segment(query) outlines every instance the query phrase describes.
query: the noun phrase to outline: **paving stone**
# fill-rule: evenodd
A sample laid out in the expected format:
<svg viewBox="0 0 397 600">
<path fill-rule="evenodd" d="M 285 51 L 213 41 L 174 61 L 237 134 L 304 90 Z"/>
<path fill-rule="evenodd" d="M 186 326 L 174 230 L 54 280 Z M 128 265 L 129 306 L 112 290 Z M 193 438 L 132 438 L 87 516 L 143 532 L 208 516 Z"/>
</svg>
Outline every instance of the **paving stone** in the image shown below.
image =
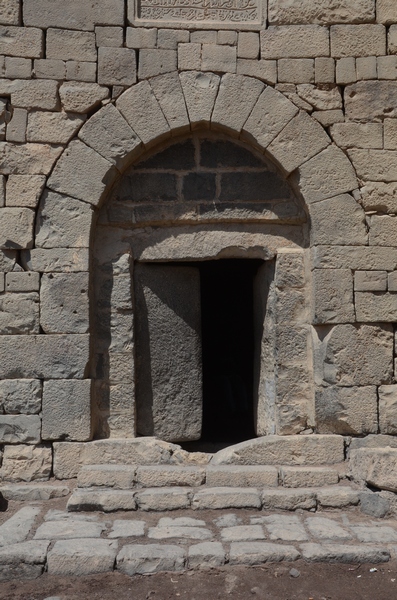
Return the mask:
<svg viewBox="0 0 397 600">
<path fill-rule="evenodd" d="M 378 518 L 382 518 L 386 516 L 390 509 L 391 508 L 389 500 L 386 498 L 381 497 L 379 493 L 369 491 L 367 492 L 360 492 L 360 509 L 364 514 Z"/>
<path fill-rule="evenodd" d="M 199 486 L 203 484 L 205 479 L 205 469 L 197 467 L 176 466 L 161 465 L 163 466 L 156 466 L 138 467 L 137 472 L 137 482 L 146 487 Z"/>
<path fill-rule="evenodd" d="M 15 580 L 20 581 L 26 579 L 34 579 L 40 576 L 43 572 L 48 548 L 51 542 L 47 541 L 28 541 L 23 543 L 8 544 L 4 547 L 0 548 L 0 581 L 6 581 Z"/>
<path fill-rule="evenodd" d="M 127 465 L 83 465 L 78 475 L 78 488 L 97 487 L 104 487 L 127 490 L 134 487 L 136 471 L 136 467 Z"/>
<path fill-rule="evenodd" d="M 286 467 L 282 466 L 280 470 L 280 475 L 283 486 L 288 488 L 309 487 L 315 487 L 325 485 L 330 485 L 337 484 L 339 480 L 338 471 L 330 468 L 322 467 Z"/>
<path fill-rule="evenodd" d="M 21 501 L 46 501 L 53 498 L 60 498 L 68 495 L 70 492 L 69 488 L 65 485 L 52 485 L 35 483 L 37 484 L 0 484 L 0 493 L 6 500 Z"/>
<path fill-rule="evenodd" d="M 277 490 L 264 490 L 262 494 L 263 509 L 271 509 L 294 510 L 299 509 L 297 508 L 308 510 L 315 508 L 317 503 L 316 498 L 316 493 L 309 489 L 305 490 L 285 489 L 281 489 Z"/>
<path fill-rule="evenodd" d="M 141 510 L 147 510 L 164 511 L 190 507 L 192 493 L 185 488 L 181 487 L 165 487 L 163 488 L 149 488 L 143 491 L 138 491 L 136 495 L 138 506 Z"/>
<path fill-rule="evenodd" d="M 40 507 L 26 506 L 18 511 L 1 525 L 0 526 L 0 547 L 7 546 L 20 542 L 24 542 L 28 536 L 34 524 L 37 517 L 41 510 Z M 0 564 L 4 564 L 4 552 L 0 549 Z M 0 491 L 2 494 L 2 490 L 0 487 Z"/>
<path fill-rule="evenodd" d="M 390 552 L 385 549 L 373 546 L 351 545 L 323 544 L 309 543 L 301 545 L 302 555 L 305 561 L 312 562 L 345 563 L 350 564 L 373 563 L 378 563 L 387 562 L 390 558 Z"/>
<path fill-rule="evenodd" d="M 214 523 L 220 528 L 227 527 L 233 527 L 238 525 L 242 523 L 242 519 L 238 517 L 234 514 L 226 514 L 216 519 L 214 519 Z"/>
<path fill-rule="evenodd" d="M 81 514 L 71 513 L 57 509 L 50 509 L 44 516 L 44 521 L 59 521 L 63 520 L 82 521 L 94 521 L 98 519 L 98 516 L 94 514 Z"/>
<path fill-rule="evenodd" d="M 359 501 L 359 495 L 358 491 L 348 487 L 342 486 L 336 486 L 334 487 L 324 488 L 317 490 L 317 498 L 320 505 L 326 507 L 340 508 L 351 505 L 357 505 Z"/>
<path fill-rule="evenodd" d="M 76 490 L 72 495 L 68 501 L 67 506 L 67 511 L 77 511 L 92 510 L 110 512 L 120 510 L 136 510 L 137 503 L 135 497 L 135 492 L 124 490 L 112 490 L 94 491 L 90 490 Z"/>
<path fill-rule="evenodd" d="M 391 527 L 377 525 L 372 527 L 367 524 L 363 525 L 352 525 L 350 528 L 351 530 L 360 542 L 377 543 L 391 543 L 397 541 L 397 530 Z"/>
<path fill-rule="evenodd" d="M 158 526 L 149 528 L 148 535 L 148 539 L 158 539 L 156 540 L 176 538 L 204 540 L 213 538 L 212 533 L 208 529 L 200 527 L 178 526 L 175 525 L 171 526 Z"/>
<path fill-rule="evenodd" d="M 144 536 L 146 523 L 144 521 L 130 520 L 116 520 L 113 522 L 113 526 L 110 532 L 107 537 L 110 538 L 138 537 Z"/>
<path fill-rule="evenodd" d="M 237 526 L 223 527 L 221 531 L 221 538 L 223 542 L 234 542 L 252 540 L 261 540 L 266 539 L 263 529 L 260 525 L 241 525 Z"/>
<path fill-rule="evenodd" d="M 67 539 L 94 538 L 99 538 L 106 527 L 103 523 L 85 522 L 83 526 L 82 521 L 75 521 L 71 520 L 51 521 L 47 521 L 39 526 L 35 534 L 34 539 L 66 540 Z"/>
<path fill-rule="evenodd" d="M 322 540 L 330 540 L 334 541 L 341 540 L 351 540 L 352 538 L 351 534 L 345 529 L 340 526 L 335 520 L 322 517 L 310 517 L 305 519 L 305 523 L 311 535 Z"/>
<path fill-rule="evenodd" d="M 296 561 L 301 555 L 293 546 L 276 544 L 264 542 L 233 542 L 230 547 L 229 560 L 229 565 L 236 565 L 240 564 L 249 565 L 256 565 L 268 562 Z"/>
<path fill-rule="evenodd" d="M 271 540 L 294 541 L 304 541 L 309 539 L 307 534 L 298 517 L 292 516 L 276 515 L 272 515 L 268 517 L 264 517 L 263 521 L 270 535 L 269 536 Z"/>
<path fill-rule="evenodd" d="M 117 556 L 117 569 L 122 572 L 130 576 L 138 574 L 147 574 L 165 571 L 179 571 L 183 570 L 185 564 L 186 556 L 185 550 L 177 546 L 171 545 L 148 544 L 146 545 L 125 545 Z"/>
<path fill-rule="evenodd" d="M 52 549 L 48 554 L 47 561 L 47 570 L 50 575 L 77 576 L 113 571 L 117 550 L 117 541 L 110 541 L 101 539 L 97 540 L 90 540 L 75 539 L 67 540 L 57 541 Z"/>
<path fill-rule="evenodd" d="M 224 487 L 228 486 L 235 487 L 276 487 L 278 484 L 278 472 L 277 468 L 269 466 L 209 466 L 206 471 L 206 482 L 207 486 L 216 487 Z"/>
<path fill-rule="evenodd" d="M 206 525 L 205 521 L 189 517 L 180 517 L 176 518 L 164 517 L 158 521 L 158 527 L 205 527 Z"/>
<path fill-rule="evenodd" d="M 225 564 L 226 558 L 225 550 L 220 542 L 203 542 L 189 547 L 188 552 L 188 568 L 212 568 L 222 566 Z"/>
<path fill-rule="evenodd" d="M 260 508 L 261 504 L 260 495 L 257 489 L 253 488 L 237 488 L 220 487 L 216 488 L 209 488 L 200 490 L 194 494 L 192 505 L 193 509 L 197 509 L 244 508 Z"/>
</svg>

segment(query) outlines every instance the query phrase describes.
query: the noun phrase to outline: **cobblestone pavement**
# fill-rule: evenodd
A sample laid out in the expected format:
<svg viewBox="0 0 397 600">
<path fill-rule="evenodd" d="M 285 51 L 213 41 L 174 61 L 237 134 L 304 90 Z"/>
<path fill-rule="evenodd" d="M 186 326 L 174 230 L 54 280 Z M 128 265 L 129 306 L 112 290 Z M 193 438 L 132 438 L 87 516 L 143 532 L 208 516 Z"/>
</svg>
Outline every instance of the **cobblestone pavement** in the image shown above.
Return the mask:
<svg viewBox="0 0 397 600">
<path fill-rule="evenodd" d="M 365 517 L 356 510 L 312 513 L 306 511 L 288 512 L 268 512 L 252 510 L 186 511 L 175 513 L 120 512 L 111 514 L 97 513 L 70 513 L 58 508 L 50 508 L 42 503 L 32 503 L 17 510 L 0 525 L 0 580 L 26 579 L 39 577 L 45 570 L 54 575 L 84 575 L 109 572 L 116 569 L 128 575 L 142 574 L 227 565 L 258 565 L 271 562 L 292 562 L 300 558 L 308 562 L 381 563 L 397 557 L 397 522 L 393 520 L 377 520 Z"/>
</svg>

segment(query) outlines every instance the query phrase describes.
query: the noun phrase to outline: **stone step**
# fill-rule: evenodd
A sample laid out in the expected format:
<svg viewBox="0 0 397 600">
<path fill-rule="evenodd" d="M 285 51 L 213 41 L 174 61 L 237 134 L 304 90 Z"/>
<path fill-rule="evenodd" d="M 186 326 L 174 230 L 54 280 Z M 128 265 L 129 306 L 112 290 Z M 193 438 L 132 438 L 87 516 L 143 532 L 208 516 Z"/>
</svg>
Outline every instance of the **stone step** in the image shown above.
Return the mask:
<svg viewBox="0 0 397 600">
<path fill-rule="evenodd" d="M 108 464 L 110 465 L 85 465 L 80 469 L 77 480 L 79 488 L 111 488 L 123 490 L 127 490 L 136 488 L 175 487 L 185 486 L 190 487 L 206 486 L 211 487 L 251 487 L 258 488 L 283 486 L 287 488 L 316 487 L 333 485 L 338 483 L 343 473 L 344 466 L 339 464 L 338 468 L 326 467 L 301 467 L 254 465 L 241 466 L 229 465 L 186 466 L 182 465 L 142 466 Z"/>
<path fill-rule="evenodd" d="M 60 498 L 69 495 L 70 491 L 68 486 L 64 484 L 54 484 L 49 482 L 47 483 L 24 483 L 10 484 L 4 483 L 0 485 L 0 497 L 3 497 L 7 501 L 44 501 L 56 498 Z"/>
<path fill-rule="evenodd" d="M 202 486 L 198 488 L 186 487 L 161 487 L 130 490 L 120 490 L 105 488 L 101 489 L 95 488 L 76 489 L 68 500 L 67 511 L 98 511 L 110 512 L 118 510 L 127 510 L 162 511 L 191 508 L 196 509 L 218 509 L 241 508 L 292 510 L 298 509 L 313 510 L 320 508 L 344 508 L 358 505 L 360 501 L 360 491 L 348 486 L 337 485 L 320 488 L 302 488 L 298 489 L 280 488 L 228 487 L 208 487 Z"/>
</svg>

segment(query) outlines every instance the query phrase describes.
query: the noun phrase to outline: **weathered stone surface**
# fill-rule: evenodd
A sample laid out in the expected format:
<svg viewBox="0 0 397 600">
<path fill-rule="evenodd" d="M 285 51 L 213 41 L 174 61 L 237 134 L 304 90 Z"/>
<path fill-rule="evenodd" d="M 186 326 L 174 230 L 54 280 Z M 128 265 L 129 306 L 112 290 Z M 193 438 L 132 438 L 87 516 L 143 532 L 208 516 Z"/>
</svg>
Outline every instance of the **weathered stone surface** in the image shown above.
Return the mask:
<svg viewBox="0 0 397 600">
<path fill-rule="evenodd" d="M 221 566 L 225 564 L 226 557 L 224 548 L 220 542 L 205 542 L 188 547 L 188 564 L 189 568 L 212 568 Z"/>
<path fill-rule="evenodd" d="M 190 129 L 190 125 L 186 106 L 181 84 L 178 74 L 174 72 L 155 77 L 150 80 L 150 84 L 170 127 L 174 135 L 178 132 L 187 131 Z"/>
<path fill-rule="evenodd" d="M 324 540 L 330 540 L 334 541 L 341 540 L 348 540 L 352 539 L 352 536 L 347 529 L 342 528 L 335 520 L 323 517 L 310 517 L 305 520 L 305 523 L 310 533 L 315 537 Z"/>
<path fill-rule="evenodd" d="M 57 144 L 66 144 L 72 139 L 85 121 L 85 115 L 69 114 L 62 112 L 45 112 L 36 110 L 29 113 L 28 118 L 28 122 L 26 135 L 28 142 L 37 142 Z"/>
<path fill-rule="evenodd" d="M 378 493 L 371 491 L 365 491 L 360 493 L 360 508 L 361 512 L 367 515 L 377 518 L 384 518 L 390 510 L 391 504 L 389 500 L 381 496 L 382 492 Z"/>
<path fill-rule="evenodd" d="M 358 481 L 364 481 L 368 484 L 379 489 L 388 490 L 393 492 L 397 492 L 397 449 L 385 447 L 387 448 L 363 448 L 350 451 L 350 468 L 353 478 Z"/>
<path fill-rule="evenodd" d="M 105 487 L 119 489 L 129 489 L 133 488 L 136 478 L 136 467 L 127 465 L 115 465 L 83 465 L 78 474 L 78 487 L 82 488 L 99 487 Z"/>
<path fill-rule="evenodd" d="M 77 0 L 69 0 L 66 12 L 64 6 L 51 0 L 41 0 L 39 5 L 36 0 L 26 0 L 23 9 L 24 24 L 28 26 L 68 28 L 71 29 L 94 30 L 95 25 L 124 25 L 124 5 L 117 0 L 108 0 L 105 6 L 100 0 L 94 0 L 88 4 L 82 4 Z"/>
<path fill-rule="evenodd" d="M 198 269 L 155 265 L 137 265 L 134 271 L 135 282 L 137 370 L 140 374 L 136 389 L 138 415 L 137 420 L 137 431 L 142 435 L 155 435 L 167 441 L 182 441 L 198 439 L 201 434 L 202 406 L 200 313 L 199 302 L 199 274 Z M 177 295 L 171 293 L 172 288 L 178 290 Z M 150 404 L 146 401 L 150 396 L 151 400 Z"/>
<path fill-rule="evenodd" d="M 185 99 L 190 122 L 192 127 L 198 127 L 209 124 L 215 101 L 218 92 L 220 81 L 220 77 L 212 73 L 201 73 L 197 71 L 185 72 L 180 74 L 180 79 Z"/>
<path fill-rule="evenodd" d="M 375 181 L 388 182 L 397 180 L 397 152 L 389 150 L 352 149 L 348 150 L 349 156 L 353 163 L 359 177 L 365 181 Z"/>
<path fill-rule="evenodd" d="M 298 517 L 294 516 L 278 515 L 272 515 L 263 518 L 263 521 L 269 534 L 270 540 L 295 541 L 304 541 L 308 540 L 308 536 Z"/>
<path fill-rule="evenodd" d="M 237 58 L 237 74 L 245 75 L 255 77 L 269 84 L 275 84 L 277 81 L 277 61 L 273 60 L 257 60 L 243 59 Z"/>
<path fill-rule="evenodd" d="M 113 85 L 130 86 L 136 82 L 136 55 L 135 51 L 128 48 L 101 47 L 98 51 L 98 83 L 104 85 Z"/>
<path fill-rule="evenodd" d="M 280 476 L 283 486 L 289 488 L 314 487 L 337 484 L 339 480 L 338 470 L 324 467 L 291 467 L 283 466 L 280 470 Z"/>
<path fill-rule="evenodd" d="M 344 461 L 343 438 L 339 436 L 312 435 L 308 436 L 278 436 L 270 435 L 240 443 L 220 451 L 214 455 L 210 465 L 234 464 L 245 465 L 275 464 L 294 465 L 310 465 L 333 464 Z"/>
<path fill-rule="evenodd" d="M 62 147 L 58 146 L 51 146 L 47 144 L 36 144 L 28 143 L 24 145 L 18 145 L 6 142 L 0 142 L 0 173 L 8 175 L 13 174 L 48 175 L 62 151 Z"/>
<path fill-rule="evenodd" d="M 41 80 L 18 80 L 13 86 L 11 96 L 12 102 L 15 107 L 48 110 L 58 110 L 59 108 L 58 85 L 56 81 L 39 79 Z"/>
<path fill-rule="evenodd" d="M 264 490 L 262 494 L 262 505 L 264 509 L 295 510 L 300 509 L 309 510 L 315 508 L 317 503 L 316 500 L 316 493 L 310 489 L 303 490 L 287 489 L 276 489 L 274 490 Z"/>
<path fill-rule="evenodd" d="M 6 191 L 6 206 L 15 206 L 31 208 L 36 208 L 38 202 L 44 187 L 46 179 L 44 175 L 11 175 L 8 176 Z"/>
<path fill-rule="evenodd" d="M 372 247 L 324 246 L 317 246 L 312 249 L 312 263 L 314 268 L 366 270 L 373 270 L 378 271 L 386 269 L 392 271 L 396 269 L 397 265 L 397 251 L 393 248 Z"/>
<path fill-rule="evenodd" d="M 31 481 L 44 481 L 49 479 L 52 469 L 52 453 L 51 448 L 43 446 L 38 446 L 22 445 L 20 444 L 15 446 L 5 445 L 2 466 L 0 470 L 0 475 L 3 480 L 15 482 L 22 481 L 30 482 Z"/>
<path fill-rule="evenodd" d="M 40 274 L 31 272 L 21 271 L 23 272 L 13 272 L 5 274 L 5 291 L 10 292 L 31 292 L 33 291 L 38 292 L 40 288 Z"/>
<path fill-rule="evenodd" d="M 80 520 L 76 520 L 68 519 L 69 520 L 53 521 L 46 521 L 39 526 L 35 534 L 34 539 L 42 539 L 59 540 L 87 538 L 99 538 L 106 526 L 102 523 L 89 522 L 85 522 L 83 528 Z"/>
<path fill-rule="evenodd" d="M 93 83 L 72 81 L 63 83 L 59 90 L 62 105 L 65 111 L 83 114 L 94 108 L 109 96 L 109 91 L 107 87 Z"/>
<path fill-rule="evenodd" d="M 230 547 L 229 564 L 234 565 L 242 564 L 247 565 L 256 565 L 269 562 L 295 561 L 300 557 L 300 553 L 292 546 L 287 545 L 275 544 L 264 542 L 233 542 Z"/>
<path fill-rule="evenodd" d="M 397 83 L 394 81 L 362 81 L 349 86 L 345 89 L 345 99 L 346 115 L 348 119 L 362 122 L 383 120 L 385 116 L 391 118 L 397 116 L 397 100 L 396 95 Z"/>
<path fill-rule="evenodd" d="M 20 7 L 19 0 L 4 0 L 0 9 L 0 23 L 4 25 L 19 25 L 19 19 Z"/>
<path fill-rule="evenodd" d="M 37 293 L 21 294 L 7 293 L 0 297 L 0 331 L 2 335 L 13 334 L 26 334 L 39 333 L 39 297 Z"/>
<path fill-rule="evenodd" d="M 371 546 L 371 547 L 360 545 L 352 545 L 324 544 L 308 543 L 301 545 L 302 556 L 306 561 L 311 562 L 345 563 L 350 564 L 373 563 L 378 563 L 387 562 L 390 558 L 390 552 L 382 548 Z"/>
<path fill-rule="evenodd" d="M 1 525 L 0 526 L 0 547 L 4 547 L 24 541 L 28 536 L 37 516 L 41 512 L 39 507 L 26 506 L 18 511 Z M 4 555 L 4 551 L 0 549 L 0 564 L 8 564 L 8 560 Z M 13 551 L 11 551 L 9 556 L 11 557 Z"/>
<path fill-rule="evenodd" d="M 92 116 L 79 132 L 80 139 L 96 151 L 110 162 L 121 168 L 127 164 L 131 159 L 132 153 L 140 147 L 141 142 L 135 133 L 129 126 L 118 110 L 112 104 L 108 104 Z"/>
<path fill-rule="evenodd" d="M 338 58 L 345 57 L 377 56 L 386 54 L 386 28 L 382 25 L 364 24 L 366 25 L 333 25 L 330 29 L 331 56 Z"/>
<path fill-rule="evenodd" d="M 276 487 L 278 484 L 278 471 L 275 467 L 267 466 L 210 466 L 206 469 L 206 485 L 213 487 Z"/>
<path fill-rule="evenodd" d="M 330 131 L 332 139 L 339 147 L 348 148 L 383 148 L 383 138 L 382 125 L 379 123 L 338 123 L 332 126 Z"/>
<path fill-rule="evenodd" d="M 381 526 L 377 525 L 372 527 L 367 525 L 352 525 L 351 529 L 356 536 L 361 542 L 378 543 L 388 543 L 397 541 L 397 532 L 394 528 L 386 526 Z"/>
<path fill-rule="evenodd" d="M 352 23 L 369 22 L 373 21 L 375 14 L 374 0 L 343 0 L 338 2 L 326 0 L 318 0 L 315 4 L 310 0 L 304 0 L 298 4 L 292 3 L 288 0 L 269 0 L 268 11 L 270 25 L 311 24 L 315 23 L 327 25 L 334 23 Z"/>
<path fill-rule="evenodd" d="M 380 326 L 370 325 L 346 325 L 335 326 L 323 342 L 325 351 L 324 374 L 324 380 L 329 383 L 344 386 L 356 386 L 378 385 L 390 382 L 393 368 L 392 361 L 393 341 L 391 327 L 387 325 Z M 360 357 L 359 362 L 356 357 Z"/>
<path fill-rule="evenodd" d="M 160 511 L 173 510 L 190 507 L 192 492 L 185 488 L 181 487 L 165 487 L 161 488 L 148 488 L 145 490 L 137 492 L 136 497 L 138 507 L 142 510 L 149 510 Z"/>
<path fill-rule="evenodd" d="M 10 26 L 6 27 L 2 26 L 0 28 L 0 53 L 4 55 L 19 57 L 41 58 L 43 51 L 43 31 L 37 28 L 16 27 Z"/>
<path fill-rule="evenodd" d="M 117 569 L 122 572 L 130 576 L 138 574 L 147 574 L 165 571 L 180 571 L 184 568 L 186 556 L 184 549 L 173 545 L 161 545 L 157 544 L 137 545 L 126 545 L 117 556 Z"/>
<path fill-rule="evenodd" d="M 6 414 L 38 414 L 41 410 L 41 406 L 42 386 L 41 381 L 33 379 L 7 379 L 0 381 L 0 405 Z"/>
<path fill-rule="evenodd" d="M 164 465 L 160 466 L 156 466 L 138 467 L 137 472 L 137 482 L 145 487 L 180 486 L 198 486 L 204 483 L 205 477 L 205 471 L 203 468 L 190 466 L 171 466 Z"/>
<path fill-rule="evenodd" d="M 0 211 L 1 218 L 0 223 L 0 247 L 6 249 L 12 249 L 31 248 L 33 244 L 33 234 L 34 212 L 28 208 L 1 208 Z"/>
<path fill-rule="evenodd" d="M 117 551 L 117 541 L 101 540 L 74 540 L 67 540 L 57 541 L 52 549 L 48 554 L 47 561 L 48 572 L 50 575 L 77 576 L 101 573 L 113 570 Z"/>
<path fill-rule="evenodd" d="M 320 506 L 325 507 L 340 508 L 353 505 L 357 505 L 359 502 L 359 492 L 355 489 L 350 488 L 346 486 L 334 486 L 336 487 L 322 488 L 317 491 L 317 498 Z"/>
<path fill-rule="evenodd" d="M 316 109 L 320 111 L 325 111 L 341 109 L 342 107 L 342 98 L 338 87 L 334 86 L 329 86 L 322 88 L 317 87 L 311 84 L 302 84 L 297 86 L 297 92 L 300 98 L 311 105 Z"/>
<path fill-rule="evenodd" d="M 0 442 L 14 444 L 26 443 L 35 444 L 40 443 L 41 419 L 38 415 L 0 415 Z"/>
<path fill-rule="evenodd" d="M 388 280 L 386 271 L 356 271 L 354 278 L 354 289 L 356 292 L 365 291 L 381 291 L 385 292 L 387 289 Z"/>
<path fill-rule="evenodd" d="M 242 488 L 220 487 L 214 488 L 207 488 L 197 491 L 194 495 L 192 505 L 193 509 L 210 509 L 233 508 L 261 508 L 261 502 L 258 490 L 254 488 Z"/>
<path fill-rule="evenodd" d="M 379 392 L 379 423 L 380 433 L 384 434 L 397 435 L 397 385 L 385 385 L 379 387 L 378 394 Z"/>
<path fill-rule="evenodd" d="M 353 277 L 350 269 L 337 269 L 333 270 L 327 269 L 314 269 L 313 274 L 314 302 L 314 323 L 349 323 L 355 320 L 355 314 L 353 300 Z"/>
<path fill-rule="evenodd" d="M 311 226 L 312 224 L 311 235 L 312 243 L 316 245 L 365 245 L 368 239 L 365 218 L 365 214 L 361 206 L 354 199 L 350 194 L 344 194 L 339 196 L 311 204 L 310 208 Z"/>
<path fill-rule="evenodd" d="M 91 435 L 91 380 L 87 379 L 83 380 L 59 380 L 45 381 L 43 389 L 42 418 L 42 438 L 45 440 L 53 440 L 62 439 L 74 441 L 85 441 L 90 439 Z"/>
<path fill-rule="evenodd" d="M 184 539 L 207 540 L 213 537 L 212 533 L 208 529 L 195 526 L 191 527 L 187 526 L 158 526 L 149 528 L 148 535 L 148 539 L 173 539 L 175 538 Z"/>
<path fill-rule="evenodd" d="M 89 277 L 89 273 L 69 273 L 67 274 L 43 274 L 41 281 L 40 299 L 41 303 L 40 325 L 45 333 L 87 333 L 89 326 L 89 307 L 88 299 Z"/>
<path fill-rule="evenodd" d="M 253 540 L 257 540 L 266 539 L 263 529 L 260 525 L 242 525 L 236 526 L 224 527 L 221 531 L 221 538 L 223 542 L 233 542 Z"/>
<path fill-rule="evenodd" d="M 346 387 L 331 386 L 316 389 L 316 416 L 317 430 L 322 433 L 337 433 L 343 435 L 359 435 L 371 433 L 377 433 L 378 429 L 377 402 L 376 386 L 354 387 Z"/>
<path fill-rule="evenodd" d="M 136 510 L 137 506 L 134 492 L 127 490 L 89 490 L 77 489 L 69 499 L 67 505 L 67 510 L 72 512 L 77 511 L 85 511 L 90 510 L 108 512 L 123 510 Z"/>
<path fill-rule="evenodd" d="M 201 69 L 204 71 L 224 72 L 235 73 L 236 69 L 237 55 L 236 48 L 228 45 L 223 46 L 223 45 L 208 44 L 204 43 L 202 46 L 202 56 Z"/>
<path fill-rule="evenodd" d="M 175 49 L 142 49 L 139 54 L 139 67 L 138 76 L 140 80 L 145 79 L 169 72 L 175 72 L 177 67 L 177 53 Z"/>
<path fill-rule="evenodd" d="M 0 377 L 5 379 L 12 378 L 56 378 L 60 379 L 71 378 L 83 378 L 85 369 L 88 359 L 88 335 L 54 335 L 48 336 L 40 335 L 0 336 Z"/>
<path fill-rule="evenodd" d="M 225 128 L 230 131 L 232 135 L 238 135 L 257 101 L 264 87 L 263 83 L 257 80 L 240 75 L 235 75 L 228 73 L 222 77 L 219 89 L 211 119 L 211 127 L 215 129 L 216 127 Z"/>
<path fill-rule="evenodd" d="M 397 242 L 397 238 L 395 230 L 395 219 L 393 216 L 385 215 L 380 216 L 376 215 L 372 215 L 369 220 L 370 230 L 369 241 L 369 245 L 382 246 L 395 246 Z"/>
<path fill-rule="evenodd" d="M 20 581 L 26 579 L 34 579 L 40 576 L 43 572 L 48 548 L 50 543 L 49 541 L 29 541 L 25 542 L 12 544 L 0 549 L 0 581 L 6 581 L 13 580 Z"/>
<path fill-rule="evenodd" d="M 46 501 L 53 498 L 58 498 L 66 496 L 69 494 L 69 488 L 64 485 L 62 486 L 42 483 L 24 484 L 4 484 L 0 486 L 0 492 L 6 500 L 19 502 Z"/>
<path fill-rule="evenodd" d="M 113 523 L 113 527 L 111 531 L 108 535 L 108 538 L 139 537 L 143 536 L 145 532 L 145 528 L 146 524 L 144 521 L 135 521 L 123 519 L 124 520 L 115 520 Z"/>
<path fill-rule="evenodd" d="M 385 322 L 394 322 L 397 318 L 397 299 L 395 294 L 384 294 L 369 292 L 355 293 L 355 303 L 357 320 L 361 322 L 374 322 L 378 321 Z"/>
<path fill-rule="evenodd" d="M 55 272 L 68 273 L 73 272 L 88 271 L 89 260 L 88 249 L 84 248 L 73 248 L 70 249 L 66 248 L 57 248 L 45 249 L 39 248 L 28 251 L 22 252 L 22 263 L 25 268 L 33 271 L 46 272 Z"/>
<path fill-rule="evenodd" d="M 95 41 L 95 34 L 86 32 L 76 31 L 65 29 L 58 29 L 50 28 L 47 30 L 46 45 L 46 58 L 53 59 L 86 61 L 97 61 L 97 56 Z"/>
<path fill-rule="evenodd" d="M 271 26 L 267 29 L 261 31 L 261 57 L 267 59 L 294 58 L 314 58 L 318 56 L 329 56 L 329 35 L 327 29 L 317 25 L 309 25 L 305 26 L 298 25 L 289 27 L 277 26 Z"/>
</svg>

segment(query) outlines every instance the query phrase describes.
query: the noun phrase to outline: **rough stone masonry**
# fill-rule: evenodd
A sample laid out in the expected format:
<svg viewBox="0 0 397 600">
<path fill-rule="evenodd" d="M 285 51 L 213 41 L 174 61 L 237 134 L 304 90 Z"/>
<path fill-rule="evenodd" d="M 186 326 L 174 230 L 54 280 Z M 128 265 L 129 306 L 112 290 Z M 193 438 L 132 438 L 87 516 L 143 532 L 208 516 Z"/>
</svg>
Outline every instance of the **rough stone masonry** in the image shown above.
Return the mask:
<svg viewBox="0 0 397 600">
<path fill-rule="evenodd" d="M 277 465 L 320 465 L 352 458 L 351 479 L 394 494 L 397 490 L 395 463 L 397 420 L 395 325 L 397 318 L 397 10 L 396 0 L 238 0 L 229 8 L 212 1 L 178 7 L 170 0 L 160 4 L 151 0 L 1 0 L 0 11 L 0 473 L 3 482 L 30 482 L 75 477 L 80 465 L 204 465 L 218 458 L 181 449 L 176 443 L 199 440 L 205 416 L 205 347 L 200 328 L 203 312 L 199 293 L 205 263 L 229 260 L 255 262 L 250 398 L 252 433 L 244 462 L 237 449 L 226 464 Z M 337 460 L 325 455 L 331 437 L 339 447 Z M 228 408 L 220 405 L 217 415 L 221 442 L 223 418 L 228 419 Z"/>
</svg>

